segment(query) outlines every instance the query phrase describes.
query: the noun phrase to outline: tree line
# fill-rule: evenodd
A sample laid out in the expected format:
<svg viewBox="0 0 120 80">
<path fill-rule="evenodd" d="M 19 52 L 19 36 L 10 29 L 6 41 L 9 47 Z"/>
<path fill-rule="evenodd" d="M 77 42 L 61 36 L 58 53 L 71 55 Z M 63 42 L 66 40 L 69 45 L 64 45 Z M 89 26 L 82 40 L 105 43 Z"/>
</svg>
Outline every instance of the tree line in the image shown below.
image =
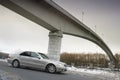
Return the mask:
<svg viewBox="0 0 120 80">
<path fill-rule="evenodd" d="M 107 55 L 100 53 L 91 53 L 93 54 L 89 53 L 78 53 L 80 54 L 76 53 L 69 53 L 66 52 L 62 53 L 60 57 L 60 61 L 67 63 L 68 65 L 72 65 L 82 67 L 109 67 L 109 62 L 110 62 L 108 57 L 107 56 Z M 118 66 L 117 64 L 118 67 L 120 63 L 120 54 L 115 54 L 115 56 L 118 62 Z"/>
</svg>

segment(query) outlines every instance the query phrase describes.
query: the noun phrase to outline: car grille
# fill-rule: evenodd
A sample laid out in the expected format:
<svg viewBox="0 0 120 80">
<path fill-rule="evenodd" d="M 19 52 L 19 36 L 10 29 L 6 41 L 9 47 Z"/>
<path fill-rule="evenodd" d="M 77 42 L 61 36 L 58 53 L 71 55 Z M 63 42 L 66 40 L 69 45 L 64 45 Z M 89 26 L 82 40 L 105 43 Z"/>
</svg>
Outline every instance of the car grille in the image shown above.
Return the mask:
<svg viewBox="0 0 120 80">
<path fill-rule="evenodd" d="M 64 64 L 65 67 L 67 67 L 67 64 Z"/>
</svg>

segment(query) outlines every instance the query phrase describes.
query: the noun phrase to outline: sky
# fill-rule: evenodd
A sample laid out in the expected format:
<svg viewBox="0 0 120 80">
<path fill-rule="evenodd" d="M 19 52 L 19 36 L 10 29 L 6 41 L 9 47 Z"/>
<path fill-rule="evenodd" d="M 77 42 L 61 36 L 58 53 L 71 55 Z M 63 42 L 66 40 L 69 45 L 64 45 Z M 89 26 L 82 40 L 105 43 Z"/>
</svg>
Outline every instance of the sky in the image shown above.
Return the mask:
<svg viewBox="0 0 120 80">
<path fill-rule="evenodd" d="M 89 27 L 94 31 L 101 37 L 111 50 L 114 53 L 119 53 L 120 51 L 120 38 L 119 34 L 120 26 L 119 28 L 120 22 L 120 0 L 52 0 L 54 1 L 63 8 L 79 20 Z M 37 51 L 45 53 L 47 53 L 49 37 L 48 38 L 49 31 L 41 26 L 29 20 L 10 10 L 0 5 L 0 51 L 11 53 L 17 50 L 24 50 Z M 67 35 L 63 35 L 61 49 L 61 53 L 63 52 L 80 53 L 82 52 L 87 53 L 91 53 L 100 52 L 104 53 L 104 51 L 95 44 L 87 40 L 80 38 L 72 36 Z M 82 16 L 82 12 L 84 12 L 83 19 Z"/>
</svg>

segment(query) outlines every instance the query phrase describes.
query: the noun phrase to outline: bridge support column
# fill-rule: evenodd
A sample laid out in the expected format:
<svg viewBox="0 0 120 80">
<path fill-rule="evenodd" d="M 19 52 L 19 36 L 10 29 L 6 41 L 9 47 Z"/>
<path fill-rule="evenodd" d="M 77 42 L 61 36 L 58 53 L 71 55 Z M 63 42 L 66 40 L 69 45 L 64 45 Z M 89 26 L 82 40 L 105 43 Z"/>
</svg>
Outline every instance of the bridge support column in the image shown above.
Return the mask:
<svg viewBox="0 0 120 80">
<path fill-rule="evenodd" d="M 61 44 L 62 39 L 63 35 L 64 34 L 60 31 L 55 31 L 57 32 L 50 32 L 49 35 L 49 40 L 48 51 L 48 55 L 50 59 L 59 61 L 60 60 L 60 56 Z"/>
</svg>

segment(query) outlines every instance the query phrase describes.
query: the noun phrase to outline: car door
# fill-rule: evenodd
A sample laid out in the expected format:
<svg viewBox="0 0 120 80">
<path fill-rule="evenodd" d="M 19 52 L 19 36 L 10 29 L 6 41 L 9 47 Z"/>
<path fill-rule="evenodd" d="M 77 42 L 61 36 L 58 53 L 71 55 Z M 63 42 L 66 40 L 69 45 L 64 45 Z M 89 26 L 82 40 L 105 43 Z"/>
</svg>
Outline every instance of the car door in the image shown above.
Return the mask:
<svg viewBox="0 0 120 80">
<path fill-rule="evenodd" d="M 19 59 L 20 57 L 20 64 L 25 66 L 29 66 L 27 67 L 31 66 L 31 61 L 30 63 L 31 59 L 31 53 L 26 51 L 26 52 L 21 53 Z"/>
<path fill-rule="evenodd" d="M 31 58 L 30 63 L 31 61 L 31 67 L 37 68 L 41 67 L 40 66 L 39 62 L 40 58 L 38 54 L 34 52 L 31 52 Z"/>
<path fill-rule="evenodd" d="M 44 63 L 41 58 L 37 53 L 33 52 L 31 52 L 31 59 L 32 57 L 31 63 L 32 61 L 31 66 L 35 68 L 44 69 L 43 65 L 44 67 Z"/>
</svg>

